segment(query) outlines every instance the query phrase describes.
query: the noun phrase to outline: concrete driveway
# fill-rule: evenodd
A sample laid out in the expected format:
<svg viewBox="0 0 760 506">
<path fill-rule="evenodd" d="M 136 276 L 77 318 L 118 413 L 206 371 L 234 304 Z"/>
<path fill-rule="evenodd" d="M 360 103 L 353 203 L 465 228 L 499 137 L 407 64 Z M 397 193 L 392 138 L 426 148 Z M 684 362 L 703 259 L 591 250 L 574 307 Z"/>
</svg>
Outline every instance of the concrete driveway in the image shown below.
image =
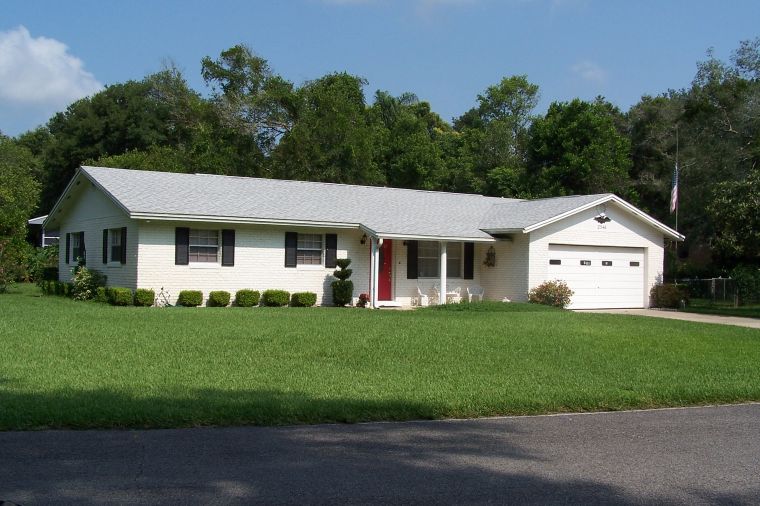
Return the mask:
<svg viewBox="0 0 760 506">
<path fill-rule="evenodd" d="M 20 504 L 316 504 L 339 503 L 364 504 L 717 504 L 760 504 L 760 404 L 745 405 L 630 412 L 468 420 L 256 428 L 214 428 L 138 431 L 57 431 L 0 433 L 0 498 Z"/>
<path fill-rule="evenodd" d="M 585 312 L 615 314 L 621 314 L 671 319 L 696 322 L 739 326 L 760 329 L 760 319 L 738 317 L 702 314 L 675 311 L 671 310 L 650 309 L 601 309 L 597 310 L 576 310 L 581 313 Z"/>
</svg>

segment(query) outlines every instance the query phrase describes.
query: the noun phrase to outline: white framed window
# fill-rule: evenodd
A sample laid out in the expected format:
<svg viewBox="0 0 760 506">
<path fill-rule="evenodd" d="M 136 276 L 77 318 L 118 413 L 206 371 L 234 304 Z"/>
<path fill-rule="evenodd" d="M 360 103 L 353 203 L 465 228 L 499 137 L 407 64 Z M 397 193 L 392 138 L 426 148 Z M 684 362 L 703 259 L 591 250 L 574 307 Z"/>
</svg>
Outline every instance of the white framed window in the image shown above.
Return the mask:
<svg viewBox="0 0 760 506">
<path fill-rule="evenodd" d="M 118 229 L 109 229 L 108 233 L 109 235 L 108 243 L 109 247 L 109 253 L 108 257 L 110 263 L 121 263 L 122 241 L 121 243 L 122 236 L 121 229 L 117 228 Z"/>
<path fill-rule="evenodd" d="M 439 242 L 420 241 L 418 244 L 418 277 L 423 278 L 433 278 L 439 276 L 439 264 L 440 260 L 439 255 Z"/>
<path fill-rule="evenodd" d="M 440 276 L 440 250 L 438 242 L 424 241 L 418 242 L 418 277 L 423 278 L 436 278 Z M 462 278 L 463 252 L 462 243 L 451 242 L 446 244 L 447 262 L 447 278 Z"/>
<path fill-rule="evenodd" d="M 219 259 L 219 230 L 190 229 L 189 236 L 189 263 L 218 263 Z"/>
<path fill-rule="evenodd" d="M 304 234 L 298 233 L 297 237 L 296 258 L 297 265 L 322 265 L 323 242 L 323 238 L 322 234 Z"/>
<path fill-rule="evenodd" d="M 454 278 L 462 278 L 462 243 L 447 243 L 447 277 Z"/>
</svg>

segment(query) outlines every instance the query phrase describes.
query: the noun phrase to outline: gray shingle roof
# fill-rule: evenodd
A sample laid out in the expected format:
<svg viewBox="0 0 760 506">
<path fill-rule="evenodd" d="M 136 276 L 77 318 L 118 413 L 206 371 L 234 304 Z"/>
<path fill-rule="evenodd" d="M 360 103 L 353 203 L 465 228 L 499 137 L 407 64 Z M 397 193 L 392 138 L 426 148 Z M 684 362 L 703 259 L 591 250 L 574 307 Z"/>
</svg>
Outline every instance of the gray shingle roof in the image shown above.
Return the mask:
<svg viewBox="0 0 760 506">
<path fill-rule="evenodd" d="M 612 195 L 610 194 L 598 194 L 594 195 L 586 195 L 559 197 L 535 200 L 526 200 L 497 203 L 491 207 L 480 224 L 481 229 L 490 231 L 503 230 L 519 230 L 544 221 L 590 203 Z"/>
<path fill-rule="evenodd" d="M 187 174 L 94 167 L 81 167 L 82 171 L 109 194 L 132 215 L 169 215 L 177 218 L 210 217 L 221 220 L 228 219 L 288 221 L 311 223 L 360 224 L 381 235 L 475 239 L 491 239 L 488 230 L 519 230 L 597 200 L 610 194 L 552 198 L 532 201 L 489 197 L 478 195 L 377 187 L 198 174 Z"/>
</svg>

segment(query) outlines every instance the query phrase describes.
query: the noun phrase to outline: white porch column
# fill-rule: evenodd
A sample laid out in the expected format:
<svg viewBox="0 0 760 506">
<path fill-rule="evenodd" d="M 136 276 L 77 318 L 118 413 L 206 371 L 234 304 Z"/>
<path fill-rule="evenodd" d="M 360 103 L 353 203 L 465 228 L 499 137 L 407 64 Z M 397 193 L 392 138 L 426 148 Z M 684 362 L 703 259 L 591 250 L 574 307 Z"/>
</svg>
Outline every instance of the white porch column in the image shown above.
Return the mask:
<svg viewBox="0 0 760 506">
<path fill-rule="evenodd" d="M 379 247 L 382 243 L 382 239 L 378 239 L 374 237 L 371 237 L 371 278 L 370 282 L 371 304 L 372 308 L 378 308 L 378 288 L 379 266 Z"/>
<path fill-rule="evenodd" d="M 447 271 L 447 242 L 442 240 L 439 244 L 440 252 L 440 266 L 439 270 L 440 274 L 440 297 L 439 304 L 446 304 L 447 283 L 446 285 Z"/>
</svg>

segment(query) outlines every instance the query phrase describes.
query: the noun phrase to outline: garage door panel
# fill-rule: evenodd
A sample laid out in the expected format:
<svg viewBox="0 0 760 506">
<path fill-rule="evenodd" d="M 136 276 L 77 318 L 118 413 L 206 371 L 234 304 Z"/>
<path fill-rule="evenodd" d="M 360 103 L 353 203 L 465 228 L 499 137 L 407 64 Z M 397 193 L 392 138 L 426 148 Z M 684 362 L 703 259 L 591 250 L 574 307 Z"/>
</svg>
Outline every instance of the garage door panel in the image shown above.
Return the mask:
<svg viewBox="0 0 760 506">
<path fill-rule="evenodd" d="M 570 307 L 576 309 L 642 307 L 644 302 L 644 248 L 632 248 L 560 245 L 552 244 L 549 248 L 549 259 L 561 262 L 557 265 L 549 264 L 548 279 L 563 279 L 574 292 Z M 590 262 L 590 265 L 582 265 L 581 260 Z M 603 265 L 603 262 L 611 262 L 613 265 Z"/>
</svg>

